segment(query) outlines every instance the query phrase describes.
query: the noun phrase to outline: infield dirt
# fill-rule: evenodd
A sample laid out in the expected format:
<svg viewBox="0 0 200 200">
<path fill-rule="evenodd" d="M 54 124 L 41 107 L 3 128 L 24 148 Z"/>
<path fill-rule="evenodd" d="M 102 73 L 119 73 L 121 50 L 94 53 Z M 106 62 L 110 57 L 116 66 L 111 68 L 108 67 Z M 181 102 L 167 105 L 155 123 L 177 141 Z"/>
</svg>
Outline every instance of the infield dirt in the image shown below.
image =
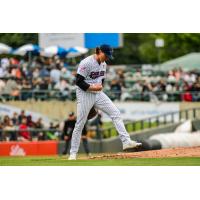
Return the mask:
<svg viewBox="0 0 200 200">
<path fill-rule="evenodd" d="M 113 159 L 132 158 L 163 158 L 182 157 L 200 157 L 200 147 L 185 147 L 183 148 L 175 148 L 169 149 L 153 150 L 149 151 L 133 152 L 126 153 L 122 152 L 118 153 L 111 153 L 101 154 L 97 156 L 93 156 L 89 159 L 95 159 L 99 160 L 104 159 Z"/>
</svg>

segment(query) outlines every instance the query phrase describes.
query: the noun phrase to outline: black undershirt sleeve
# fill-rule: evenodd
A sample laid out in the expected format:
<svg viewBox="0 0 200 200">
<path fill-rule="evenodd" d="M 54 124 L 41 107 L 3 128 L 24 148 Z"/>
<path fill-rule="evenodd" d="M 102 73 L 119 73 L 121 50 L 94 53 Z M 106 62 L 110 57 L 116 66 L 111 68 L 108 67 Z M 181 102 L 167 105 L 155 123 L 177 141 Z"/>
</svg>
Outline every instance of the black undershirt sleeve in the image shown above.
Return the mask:
<svg viewBox="0 0 200 200">
<path fill-rule="evenodd" d="M 81 76 L 83 75 L 77 74 L 76 79 L 76 85 L 82 89 L 82 90 L 86 91 L 90 86 L 90 84 L 89 84 L 84 81 L 85 77 Z"/>
</svg>

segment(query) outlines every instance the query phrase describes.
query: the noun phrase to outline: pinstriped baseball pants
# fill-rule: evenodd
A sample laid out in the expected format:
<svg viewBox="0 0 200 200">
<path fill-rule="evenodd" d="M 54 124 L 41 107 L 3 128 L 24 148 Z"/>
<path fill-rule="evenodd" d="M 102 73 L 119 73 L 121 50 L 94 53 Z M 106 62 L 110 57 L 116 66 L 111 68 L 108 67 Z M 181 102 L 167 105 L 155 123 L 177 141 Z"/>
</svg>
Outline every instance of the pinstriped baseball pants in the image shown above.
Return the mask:
<svg viewBox="0 0 200 200">
<path fill-rule="evenodd" d="M 77 120 L 72 136 L 70 154 L 75 154 L 78 152 L 80 144 L 81 134 L 84 126 L 87 120 L 87 117 L 92 106 L 102 111 L 108 115 L 112 120 L 115 127 L 123 144 L 130 140 L 130 137 L 126 130 L 123 122 L 120 116 L 120 112 L 117 108 L 105 93 L 101 92 L 99 93 L 95 93 L 85 92 L 79 89 L 78 88 L 76 92 L 77 98 Z"/>
</svg>

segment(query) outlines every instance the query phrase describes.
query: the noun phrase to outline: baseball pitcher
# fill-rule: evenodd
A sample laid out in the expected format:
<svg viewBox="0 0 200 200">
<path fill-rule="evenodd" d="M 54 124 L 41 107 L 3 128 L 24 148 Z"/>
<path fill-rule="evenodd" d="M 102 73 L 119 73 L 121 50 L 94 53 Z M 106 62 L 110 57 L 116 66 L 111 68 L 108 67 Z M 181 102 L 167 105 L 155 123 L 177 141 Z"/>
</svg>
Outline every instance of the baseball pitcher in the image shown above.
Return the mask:
<svg viewBox="0 0 200 200">
<path fill-rule="evenodd" d="M 142 145 L 142 144 L 135 141 L 131 140 L 129 135 L 126 130 L 123 122 L 120 116 L 120 112 L 106 94 L 102 91 L 103 87 L 102 85 L 104 81 L 106 73 L 106 68 L 107 64 L 106 63 L 109 59 L 113 59 L 113 52 L 112 48 L 108 45 L 104 44 L 96 48 L 95 54 L 89 56 L 81 61 L 78 68 L 77 73 L 76 82 L 77 88 L 76 92 L 77 100 L 77 120 L 72 136 L 71 146 L 69 160 L 76 160 L 77 156 L 77 153 L 79 149 L 82 130 L 85 124 L 91 109 L 95 108 L 100 110 L 104 112 L 111 118 L 113 123 L 119 134 L 123 146 L 123 150 L 131 149 L 132 148 L 136 148 Z"/>
</svg>

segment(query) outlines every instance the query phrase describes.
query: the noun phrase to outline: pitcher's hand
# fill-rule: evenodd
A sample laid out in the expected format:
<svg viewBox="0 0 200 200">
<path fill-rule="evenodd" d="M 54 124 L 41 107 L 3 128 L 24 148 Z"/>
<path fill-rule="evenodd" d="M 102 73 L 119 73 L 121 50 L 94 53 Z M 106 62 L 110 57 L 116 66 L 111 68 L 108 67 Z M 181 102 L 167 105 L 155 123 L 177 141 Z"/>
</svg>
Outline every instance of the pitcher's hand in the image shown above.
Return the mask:
<svg viewBox="0 0 200 200">
<path fill-rule="evenodd" d="M 89 88 L 87 89 L 90 91 L 101 91 L 103 89 L 102 84 L 98 83 L 96 84 L 91 84 Z"/>
</svg>

